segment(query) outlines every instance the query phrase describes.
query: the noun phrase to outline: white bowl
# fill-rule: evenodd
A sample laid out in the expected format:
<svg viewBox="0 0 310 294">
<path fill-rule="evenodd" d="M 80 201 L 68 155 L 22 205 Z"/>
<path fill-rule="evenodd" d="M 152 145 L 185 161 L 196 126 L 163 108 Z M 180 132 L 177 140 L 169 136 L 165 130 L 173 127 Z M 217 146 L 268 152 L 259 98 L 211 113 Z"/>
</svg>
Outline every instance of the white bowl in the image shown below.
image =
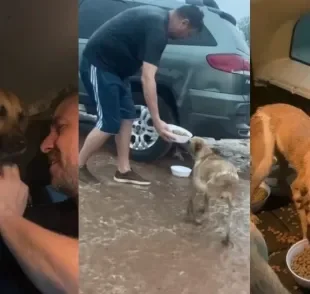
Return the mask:
<svg viewBox="0 0 310 294">
<path fill-rule="evenodd" d="M 168 124 L 169 130 L 172 132 L 176 130 L 177 131 L 184 132 L 182 133 L 187 134 L 183 136 L 172 133 L 175 138 L 175 142 L 178 143 L 182 144 L 186 143 L 192 138 L 193 134 L 187 130 L 179 126 L 174 125 L 172 124 Z"/>
<path fill-rule="evenodd" d="M 303 278 L 297 275 L 291 268 L 291 264 L 293 259 L 297 254 L 301 252 L 308 246 L 309 246 L 309 243 L 307 239 L 304 239 L 300 241 L 291 246 L 291 247 L 287 253 L 286 258 L 286 262 L 287 266 L 292 274 L 296 282 L 301 286 L 305 288 L 310 289 L 310 280 Z"/>
<path fill-rule="evenodd" d="M 171 166 L 171 171 L 174 176 L 179 177 L 189 177 L 191 173 L 192 170 L 190 168 L 182 166 Z"/>
<path fill-rule="evenodd" d="M 263 188 L 267 193 L 267 197 L 266 195 L 265 199 L 258 201 L 254 203 L 251 203 L 251 209 L 253 213 L 256 213 L 262 209 L 269 197 L 271 193 L 271 190 L 269 186 L 264 182 L 259 186 L 259 187 Z"/>
</svg>

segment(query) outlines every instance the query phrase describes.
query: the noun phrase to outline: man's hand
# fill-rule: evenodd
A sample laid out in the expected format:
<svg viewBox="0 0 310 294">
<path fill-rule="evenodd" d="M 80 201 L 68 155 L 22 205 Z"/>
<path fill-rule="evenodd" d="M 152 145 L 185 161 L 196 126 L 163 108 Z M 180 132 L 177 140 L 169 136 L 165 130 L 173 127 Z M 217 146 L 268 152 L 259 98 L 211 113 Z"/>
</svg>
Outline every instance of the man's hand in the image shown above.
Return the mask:
<svg viewBox="0 0 310 294">
<path fill-rule="evenodd" d="M 169 129 L 168 125 L 163 121 L 160 119 L 156 120 L 154 120 L 153 123 L 156 130 L 161 138 L 168 142 L 172 142 L 175 141 L 175 138 L 172 133 Z"/>
<path fill-rule="evenodd" d="M 28 187 L 21 181 L 18 167 L 15 165 L 10 166 L 6 165 L 1 168 L 0 179 L 0 218 L 7 215 L 22 216 L 24 212 L 27 205 L 28 195 Z"/>
</svg>

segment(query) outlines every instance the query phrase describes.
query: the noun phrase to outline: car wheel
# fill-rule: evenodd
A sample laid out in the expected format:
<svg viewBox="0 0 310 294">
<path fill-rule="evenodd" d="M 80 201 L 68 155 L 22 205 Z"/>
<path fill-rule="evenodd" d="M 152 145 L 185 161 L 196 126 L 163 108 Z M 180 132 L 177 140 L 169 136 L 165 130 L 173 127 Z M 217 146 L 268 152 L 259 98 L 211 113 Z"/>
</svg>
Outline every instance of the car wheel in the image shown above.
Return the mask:
<svg viewBox="0 0 310 294">
<path fill-rule="evenodd" d="M 144 162 L 157 160 L 167 154 L 170 149 L 172 144 L 165 141 L 160 138 L 153 125 L 150 112 L 146 105 L 145 100 L 141 92 L 133 92 L 133 98 L 137 111 L 138 119 L 134 121 L 132 131 L 131 141 L 130 146 L 130 150 L 131 158 L 136 161 L 144 161 Z M 175 124 L 176 122 L 172 109 L 169 106 L 164 100 L 164 99 L 158 96 L 158 106 L 161 119 L 167 123 Z"/>
</svg>

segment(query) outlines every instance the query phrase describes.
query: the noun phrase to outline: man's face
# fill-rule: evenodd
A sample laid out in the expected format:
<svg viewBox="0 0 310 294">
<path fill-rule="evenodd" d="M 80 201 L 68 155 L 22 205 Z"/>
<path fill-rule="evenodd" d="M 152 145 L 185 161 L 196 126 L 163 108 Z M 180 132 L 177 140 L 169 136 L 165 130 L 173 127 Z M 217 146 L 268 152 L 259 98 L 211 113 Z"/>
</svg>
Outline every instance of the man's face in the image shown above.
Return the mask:
<svg viewBox="0 0 310 294">
<path fill-rule="evenodd" d="M 50 167 L 50 171 L 52 179 L 52 184 L 55 188 L 71 197 L 77 197 L 78 193 L 78 130 L 79 126 L 78 99 L 77 95 L 65 99 L 57 108 L 54 114 L 50 132 L 41 145 L 41 151 L 47 154 L 51 165 Z"/>
<path fill-rule="evenodd" d="M 188 20 L 186 19 L 177 19 L 174 23 L 173 27 L 173 31 L 171 32 L 169 37 L 172 39 L 183 39 L 188 38 L 192 36 L 197 33 L 197 31 L 191 27 Z"/>
</svg>

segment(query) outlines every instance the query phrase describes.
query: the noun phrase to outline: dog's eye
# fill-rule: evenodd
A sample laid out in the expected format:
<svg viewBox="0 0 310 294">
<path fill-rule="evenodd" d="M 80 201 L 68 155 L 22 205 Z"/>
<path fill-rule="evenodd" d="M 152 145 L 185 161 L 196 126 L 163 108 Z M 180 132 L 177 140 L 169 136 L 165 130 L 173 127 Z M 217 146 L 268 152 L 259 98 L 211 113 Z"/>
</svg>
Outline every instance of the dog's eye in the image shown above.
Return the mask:
<svg viewBox="0 0 310 294">
<path fill-rule="evenodd" d="M 2 118 L 6 116 L 7 115 L 7 111 L 5 107 L 3 106 L 4 105 L 0 106 L 0 117 Z"/>
</svg>

